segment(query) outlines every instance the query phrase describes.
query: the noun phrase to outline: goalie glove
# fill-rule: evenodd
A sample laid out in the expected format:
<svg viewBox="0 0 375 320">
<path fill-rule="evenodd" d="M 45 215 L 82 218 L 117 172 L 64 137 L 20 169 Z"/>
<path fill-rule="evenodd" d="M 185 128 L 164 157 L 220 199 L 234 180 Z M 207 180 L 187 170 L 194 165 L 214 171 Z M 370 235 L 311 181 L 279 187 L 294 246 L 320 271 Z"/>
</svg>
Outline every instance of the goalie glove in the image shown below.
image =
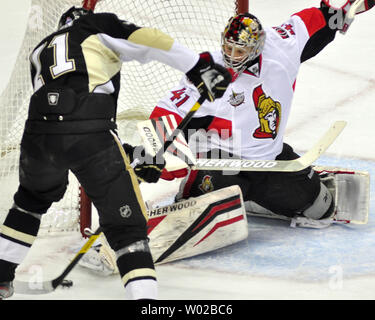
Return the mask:
<svg viewBox="0 0 375 320">
<path fill-rule="evenodd" d="M 375 6 L 375 0 L 346 0 L 345 2 L 341 0 L 338 4 L 336 0 L 322 0 L 322 3 L 328 7 L 332 8 L 336 10 L 342 10 L 346 14 L 350 9 L 352 5 L 356 5 L 357 7 L 354 13 L 359 14 L 369 10 L 373 7 Z"/>
<path fill-rule="evenodd" d="M 341 1 L 333 0 L 321 0 L 321 8 L 327 7 L 333 10 L 342 11 L 343 15 L 342 25 L 339 31 L 343 34 L 345 34 L 354 20 L 355 15 L 360 14 L 371 9 L 371 8 L 375 6 L 375 0 L 348 0 L 344 1 L 340 0 Z"/>
<path fill-rule="evenodd" d="M 191 70 L 186 73 L 186 75 L 191 82 L 196 86 L 200 94 L 207 99 L 212 102 L 217 98 L 221 98 L 224 94 L 226 90 L 232 79 L 232 77 L 228 70 L 224 67 L 214 62 L 212 57 L 209 52 L 204 52 L 200 54 L 200 58 L 195 66 Z"/>
<path fill-rule="evenodd" d="M 123 145 L 124 149 L 128 156 L 135 173 L 137 177 L 140 182 L 155 183 L 159 180 L 166 163 L 163 157 L 158 157 L 149 155 L 142 146 L 138 146 L 134 147 L 128 144 L 124 143 Z"/>
</svg>

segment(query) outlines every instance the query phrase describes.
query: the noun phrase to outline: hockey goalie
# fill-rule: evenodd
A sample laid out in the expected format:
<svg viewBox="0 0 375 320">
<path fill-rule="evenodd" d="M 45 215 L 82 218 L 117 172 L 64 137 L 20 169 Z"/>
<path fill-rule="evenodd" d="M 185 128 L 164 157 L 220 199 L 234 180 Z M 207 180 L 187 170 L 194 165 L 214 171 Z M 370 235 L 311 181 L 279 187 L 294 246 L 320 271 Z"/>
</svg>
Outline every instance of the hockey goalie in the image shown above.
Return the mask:
<svg viewBox="0 0 375 320">
<path fill-rule="evenodd" d="M 200 170 L 193 158 L 222 159 L 243 159 L 251 161 L 265 160 L 280 161 L 295 161 L 300 157 L 283 138 L 291 110 L 297 75 L 300 65 L 315 56 L 334 40 L 338 32 L 345 34 L 356 15 L 367 11 L 375 5 L 374 0 L 359 0 L 335 1 L 323 0 L 318 7 L 309 8 L 296 13 L 280 25 L 263 28 L 260 19 L 249 13 L 240 14 L 232 17 L 222 31 L 221 51 L 206 53 L 201 56 L 208 61 L 218 63 L 229 69 L 233 75 L 231 83 L 223 97 L 212 102 L 205 101 L 194 115 L 182 137 L 175 140 L 174 147 L 166 158 L 167 165 L 161 178 L 167 180 L 182 179 L 175 205 L 187 203 L 207 196 L 205 205 L 199 207 L 201 212 L 215 200 L 210 197 L 225 191 L 226 195 L 236 193 L 232 186 L 238 186 L 244 206 L 241 222 L 246 222 L 246 214 L 288 220 L 293 227 L 325 228 L 335 223 L 367 224 L 369 200 L 369 173 L 343 168 L 308 166 L 302 170 L 287 172 L 229 170 L 229 168 Z M 154 260 L 160 263 L 200 253 L 198 247 L 206 241 L 213 240 L 220 242 L 215 236 L 220 231 L 225 232 L 227 221 L 234 221 L 235 215 L 210 224 L 210 230 L 194 235 L 202 226 L 202 222 L 187 223 L 173 238 L 157 228 L 177 230 L 182 222 L 169 208 L 158 208 L 160 217 L 151 208 L 150 225 L 150 241 L 154 246 Z M 165 140 L 166 134 L 175 128 L 173 121 L 179 124 L 199 98 L 199 93 L 191 82 L 184 77 L 155 106 L 148 123 L 141 124 L 140 131 L 149 152 L 156 151 Z M 247 236 L 247 228 L 243 227 L 241 238 L 234 239 L 237 231 L 229 233 L 231 240 L 236 241 Z M 216 249 L 213 243 L 206 247 L 207 251 Z M 183 252 L 183 244 L 189 246 L 189 253 Z M 228 226 L 240 227 L 237 221 Z M 164 210 L 168 213 L 165 217 L 160 213 Z M 187 149 L 192 151 L 192 157 Z"/>
<path fill-rule="evenodd" d="M 338 32 L 346 33 L 355 15 L 367 11 L 374 6 L 374 1 L 331 1 L 323 0 L 318 7 L 305 9 L 294 14 L 281 25 L 263 28 L 260 19 L 249 13 L 240 14 L 230 18 L 221 35 L 221 51 L 205 53 L 207 59 L 212 59 L 228 68 L 234 76 L 223 97 L 213 102 L 204 102 L 183 133 L 198 162 L 198 166 L 190 160 L 190 167 L 176 170 L 166 168 L 162 176 L 165 180 L 183 178 L 177 200 L 202 195 L 232 185 L 239 185 L 249 214 L 283 218 L 293 221 L 292 225 L 323 226 L 332 221 L 366 223 L 368 209 L 369 173 L 339 168 L 315 168 L 310 165 L 289 171 L 285 167 L 279 172 L 271 170 L 261 163 L 277 164 L 284 161 L 290 164 L 297 163 L 301 157 L 283 140 L 289 115 L 292 110 L 292 103 L 298 71 L 301 65 L 318 54 L 335 39 Z M 161 138 L 160 128 L 167 127 L 171 120 L 166 121 L 163 116 L 176 118 L 177 125 L 186 115 L 199 97 L 199 93 L 187 78 L 183 77 L 157 104 L 152 112 L 149 129 L 157 137 Z M 240 159 L 248 161 L 250 168 L 222 166 L 224 159 Z M 211 166 L 201 167 L 202 162 Z M 250 163 L 259 164 L 260 169 Z M 183 151 L 182 146 L 175 150 Z M 212 160 L 202 161 L 201 158 Z"/>
</svg>

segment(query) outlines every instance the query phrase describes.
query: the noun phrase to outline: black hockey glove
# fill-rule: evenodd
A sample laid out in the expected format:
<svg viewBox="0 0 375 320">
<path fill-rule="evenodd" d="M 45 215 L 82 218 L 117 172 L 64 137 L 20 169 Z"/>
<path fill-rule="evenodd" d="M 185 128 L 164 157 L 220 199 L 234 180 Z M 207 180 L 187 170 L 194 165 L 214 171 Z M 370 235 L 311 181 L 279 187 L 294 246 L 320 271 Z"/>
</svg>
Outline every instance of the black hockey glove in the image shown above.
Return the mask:
<svg viewBox="0 0 375 320">
<path fill-rule="evenodd" d="M 144 163 L 136 165 L 134 168 L 135 173 L 137 177 L 141 182 L 156 183 L 159 179 L 165 166 L 165 162 L 164 158 L 160 159 L 158 159 L 155 157 L 151 157 L 150 155 L 146 154 L 145 161 Z"/>
<path fill-rule="evenodd" d="M 140 183 L 141 182 L 156 183 L 159 179 L 165 166 L 165 161 L 163 157 L 159 158 L 153 157 L 145 152 L 145 150 L 142 146 L 138 146 L 134 147 L 128 144 L 124 143 L 123 146 L 128 156 L 133 167 L 135 173 Z"/>
<path fill-rule="evenodd" d="M 212 102 L 217 98 L 221 98 L 224 94 L 226 90 L 232 79 L 231 75 L 228 70 L 224 67 L 214 62 L 212 57 L 209 52 L 204 52 L 200 54 L 200 58 L 195 66 L 189 71 L 186 74 L 189 79 L 197 88 L 200 94 L 210 101 Z"/>
</svg>

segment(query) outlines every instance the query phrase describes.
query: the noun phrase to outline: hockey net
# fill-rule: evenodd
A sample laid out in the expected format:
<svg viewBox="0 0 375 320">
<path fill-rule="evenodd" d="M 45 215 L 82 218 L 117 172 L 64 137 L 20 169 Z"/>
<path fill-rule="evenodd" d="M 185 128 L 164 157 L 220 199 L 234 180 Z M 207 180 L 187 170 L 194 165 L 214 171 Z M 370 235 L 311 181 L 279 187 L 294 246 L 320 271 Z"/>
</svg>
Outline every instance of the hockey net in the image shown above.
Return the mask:
<svg viewBox="0 0 375 320">
<path fill-rule="evenodd" d="M 13 201 L 13 195 L 18 185 L 19 146 L 28 109 L 28 105 L 32 90 L 29 69 L 29 55 L 32 49 L 46 36 L 55 30 L 61 14 L 72 6 L 82 6 L 82 0 L 32 0 L 24 39 L 8 83 L 0 97 L 0 214 L 0 226 Z M 167 0 L 145 0 L 141 1 L 125 0 L 113 0 L 87 1 L 83 5 L 98 12 L 114 12 L 121 18 L 135 23 L 140 26 L 155 27 L 169 34 L 183 44 L 197 52 L 220 49 L 220 35 L 229 18 L 236 12 L 247 12 L 247 0 Z M 165 65 L 155 62 L 142 65 L 136 62 L 128 62 L 123 67 L 117 119 L 121 139 L 134 145 L 142 143 L 136 131 L 136 122 L 147 118 L 159 99 L 165 95 L 168 90 L 178 82 L 181 73 Z M 67 230 L 81 230 L 90 223 L 90 203 L 80 190 L 79 185 L 74 176 L 70 173 L 68 190 L 61 201 L 53 204 L 48 213 L 42 217 L 41 233 L 52 233 Z"/>
</svg>

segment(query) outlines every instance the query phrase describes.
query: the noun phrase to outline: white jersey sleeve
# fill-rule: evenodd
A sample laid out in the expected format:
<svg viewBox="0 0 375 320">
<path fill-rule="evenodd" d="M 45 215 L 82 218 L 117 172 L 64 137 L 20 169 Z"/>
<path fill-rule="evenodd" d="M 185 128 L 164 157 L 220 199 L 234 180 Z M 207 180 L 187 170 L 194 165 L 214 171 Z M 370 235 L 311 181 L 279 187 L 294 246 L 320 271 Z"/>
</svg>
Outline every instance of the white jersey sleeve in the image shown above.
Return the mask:
<svg viewBox="0 0 375 320">
<path fill-rule="evenodd" d="M 95 15 L 97 27 L 99 31 L 96 35 L 104 46 L 108 48 L 123 62 L 128 61 L 135 60 L 141 63 L 146 63 L 155 60 L 161 62 L 185 73 L 192 69 L 199 59 L 199 55 L 195 52 L 177 42 L 170 36 L 158 29 L 145 27 L 140 27 L 126 21 L 118 19 L 116 15 L 103 13 Z"/>
<path fill-rule="evenodd" d="M 267 39 L 268 44 L 272 44 L 283 57 L 282 57 L 281 61 L 289 61 L 289 68 L 292 64 L 293 66 L 298 67 L 300 63 L 300 58 L 305 45 L 309 39 L 307 31 L 305 26 L 300 18 L 296 16 L 292 16 L 292 17 L 280 26 L 266 28 Z"/>
<path fill-rule="evenodd" d="M 132 33 L 126 41 L 122 44 L 126 47 L 124 58 L 125 60 L 129 57 L 142 63 L 145 63 L 154 60 L 161 62 L 181 71 L 185 73 L 189 71 L 197 62 L 199 58 L 198 54 L 180 44 L 168 35 L 157 29 L 151 28 L 140 28 Z"/>
</svg>

